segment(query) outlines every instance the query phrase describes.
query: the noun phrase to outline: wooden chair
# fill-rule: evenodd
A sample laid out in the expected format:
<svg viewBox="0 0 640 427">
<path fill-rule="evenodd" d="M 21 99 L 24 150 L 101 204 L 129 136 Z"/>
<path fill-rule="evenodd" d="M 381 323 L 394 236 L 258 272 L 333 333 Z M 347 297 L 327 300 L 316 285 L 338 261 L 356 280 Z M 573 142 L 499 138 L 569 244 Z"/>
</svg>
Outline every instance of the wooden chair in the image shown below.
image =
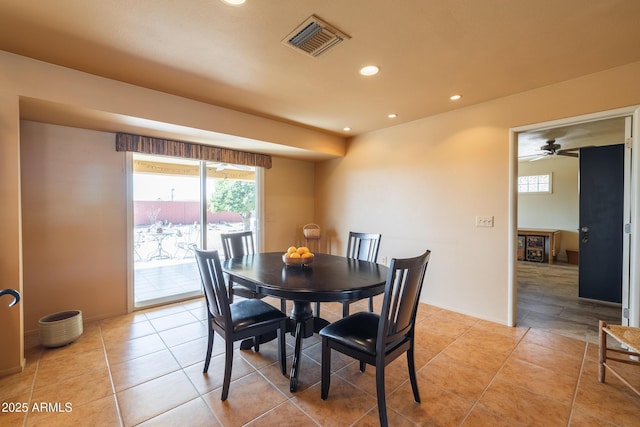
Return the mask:
<svg viewBox="0 0 640 427">
<path fill-rule="evenodd" d="M 195 248 L 195 254 L 205 294 L 208 316 L 208 343 L 203 373 L 207 373 L 209 366 L 213 348 L 214 334 L 218 333 L 225 341 L 225 367 L 221 400 L 226 400 L 228 396 L 232 368 L 234 345 L 235 341 L 253 338 L 254 342 L 254 351 L 259 352 L 260 335 L 277 333 L 279 341 L 278 353 L 282 375 L 286 375 L 286 361 L 285 340 L 287 316 L 276 308 L 265 302 L 258 299 L 246 299 L 230 304 L 219 258 L 217 251 L 203 251 Z"/>
<path fill-rule="evenodd" d="M 244 232 L 222 233 L 221 236 L 224 258 L 227 259 L 234 257 L 241 257 L 247 255 L 255 254 L 255 246 L 252 231 L 242 231 Z M 229 286 L 229 299 L 233 304 L 234 294 L 248 299 L 263 298 L 264 296 L 256 293 L 255 291 L 240 284 L 230 281 Z M 286 301 L 281 298 L 281 310 L 286 313 Z"/>
<path fill-rule="evenodd" d="M 366 312 L 359 312 L 337 321 L 321 329 L 319 333 L 322 339 L 321 398 L 327 400 L 331 373 L 331 349 L 360 360 L 360 370 L 364 372 L 367 363 L 376 367 L 376 385 L 380 426 L 387 426 L 385 387 L 385 366 L 403 354 L 407 354 L 409 376 L 415 401 L 420 402 L 414 359 L 414 333 L 416 314 L 421 290 L 430 255 L 430 250 L 417 257 L 405 259 L 392 259 L 387 277 L 381 314 Z"/>
<path fill-rule="evenodd" d="M 615 361 L 640 367 L 640 327 L 633 327 L 617 325 L 610 325 L 600 319 L 599 324 L 599 382 L 604 383 L 607 369 L 608 370 L 640 397 L 640 391 L 626 380 L 622 375 L 618 368 L 614 368 L 608 361 Z M 607 346 L 607 337 L 612 338 L 622 345 L 626 349 L 611 348 Z M 610 352 L 619 355 L 627 356 L 609 356 Z"/>
<path fill-rule="evenodd" d="M 377 262 L 378 253 L 381 239 L 381 234 L 364 233 L 354 232 L 349 232 L 346 257 L 349 258 L 372 262 Z M 343 317 L 347 317 L 349 314 L 349 305 L 356 301 L 346 301 L 342 303 L 343 307 Z M 320 317 L 320 304 L 318 301 L 315 305 L 315 316 Z M 373 312 L 373 297 L 369 297 L 369 312 Z"/>
</svg>

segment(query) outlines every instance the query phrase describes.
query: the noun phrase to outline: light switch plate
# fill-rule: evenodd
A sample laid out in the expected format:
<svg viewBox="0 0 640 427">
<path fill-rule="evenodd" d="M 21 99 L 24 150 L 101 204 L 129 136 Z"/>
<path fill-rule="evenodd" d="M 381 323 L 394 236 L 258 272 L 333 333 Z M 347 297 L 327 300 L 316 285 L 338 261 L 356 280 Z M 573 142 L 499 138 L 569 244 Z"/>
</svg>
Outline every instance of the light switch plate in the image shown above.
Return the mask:
<svg viewBox="0 0 640 427">
<path fill-rule="evenodd" d="M 493 227 L 494 225 L 494 217 L 492 216 L 476 216 L 476 227 Z"/>
</svg>

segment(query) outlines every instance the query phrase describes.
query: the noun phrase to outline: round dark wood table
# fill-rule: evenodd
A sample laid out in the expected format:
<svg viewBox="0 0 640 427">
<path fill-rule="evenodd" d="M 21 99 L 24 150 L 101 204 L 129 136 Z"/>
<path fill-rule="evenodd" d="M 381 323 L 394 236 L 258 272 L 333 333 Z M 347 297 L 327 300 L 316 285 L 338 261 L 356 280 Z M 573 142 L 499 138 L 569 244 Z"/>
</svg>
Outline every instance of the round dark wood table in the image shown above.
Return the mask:
<svg viewBox="0 0 640 427">
<path fill-rule="evenodd" d="M 316 253 L 312 264 L 303 266 L 286 266 L 282 259 L 282 252 L 275 253 L 261 253 L 228 259 L 222 263 L 223 270 L 229 275 L 230 280 L 248 287 L 259 294 L 272 296 L 294 301 L 291 316 L 290 331 L 295 337 L 295 347 L 290 379 L 290 391 L 296 391 L 302 339 L 311 336 L 330 323 L 324 319 L 313 316 L 311 302 L 330 302 L 359 300 L 383 293 L 388 269 L 380 264 L 327 254 Z"/>
</svg>

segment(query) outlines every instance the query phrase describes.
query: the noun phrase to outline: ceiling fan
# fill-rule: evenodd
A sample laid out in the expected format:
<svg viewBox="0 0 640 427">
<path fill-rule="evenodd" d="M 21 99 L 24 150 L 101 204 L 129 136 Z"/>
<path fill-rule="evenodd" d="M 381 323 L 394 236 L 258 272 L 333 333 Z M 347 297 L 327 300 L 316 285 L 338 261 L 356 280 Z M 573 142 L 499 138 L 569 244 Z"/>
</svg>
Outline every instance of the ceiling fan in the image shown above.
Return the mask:
<svg viewBox="0 0 640 427">
<path fill-rule="evenodd" d="M 559 155 L 573 157 L 579 157 L 579 148 L 567 149 L 562 149 L 560 144 L 556 143 L 556 139 L 548 139 L 544 145 L 539 148 L 543 153 L 530 161 L 534 161 L 539 160 L 548 156 L 554 156 Z"/>
<path fill-rule="evenodd" d="M 232 164 L 225 163 L 221 163 L 216 166 L 216 171 L 219 172 L 225 170 L 237 170 L 248 171 L 253 170 L 253 168 L 249 166 Z"/>
</svg>

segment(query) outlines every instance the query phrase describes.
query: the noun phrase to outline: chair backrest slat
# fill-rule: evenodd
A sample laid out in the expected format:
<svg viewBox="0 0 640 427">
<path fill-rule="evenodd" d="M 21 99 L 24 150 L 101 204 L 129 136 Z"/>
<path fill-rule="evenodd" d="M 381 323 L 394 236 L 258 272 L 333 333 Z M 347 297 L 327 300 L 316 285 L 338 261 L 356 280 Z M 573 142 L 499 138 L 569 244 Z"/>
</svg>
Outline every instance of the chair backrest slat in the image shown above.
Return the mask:
<svg viewBox="0 0 640 427">
<path fill-rule="evenodd" d="M 378 334 L 378 350 L 383 352 L 387 345 L 392 345 L 412 333 L 415 323 L 415 317 L 426 270 L 431 252 L 427 251 L 418 257 L 403 259 L 392 259 L 390 265 L 386 284 Z"/>
<path fill-rule="evenodd" d="M 372 262 L 377 262 L 378 253 L 381 239 L 381 234 L 350 232 L 347 245 L 347 258 L 355 259 Z"/>
<path fill-rule="evenodd" d="M 224 258 L 227 259 L 234 257 L 240 257 L 246 255 L 250 255 L 255 253 L 255 248 L 253 236 L 253 231 L 243 231 L 245 232 L 227 233 L 221 234 L 221 238 L 223 247 Z"/>
<path fill-rule="evenodd" d="M 407 269 L 397 269 L 392 280 L 389 296 L 389 314 L 387 317 L 387 326 L 389 333 L 394 334 L 398 333 L 398 327 L 404 328 L 407 323 L 399 321 L 394 320 L 399 317 L 399 310 L 402 300 L 403 290 L 406 289 Z"/>
<path fill-rule="evenodd" d="M 229 301 L 220 261 L 218 251 L 207 251 L 195 249 L 195 254 L 204 290 L 208 310 L 211 317 L 220 325 L 229 325 L 231 321 L 229 306 Z"/>
</svg>

